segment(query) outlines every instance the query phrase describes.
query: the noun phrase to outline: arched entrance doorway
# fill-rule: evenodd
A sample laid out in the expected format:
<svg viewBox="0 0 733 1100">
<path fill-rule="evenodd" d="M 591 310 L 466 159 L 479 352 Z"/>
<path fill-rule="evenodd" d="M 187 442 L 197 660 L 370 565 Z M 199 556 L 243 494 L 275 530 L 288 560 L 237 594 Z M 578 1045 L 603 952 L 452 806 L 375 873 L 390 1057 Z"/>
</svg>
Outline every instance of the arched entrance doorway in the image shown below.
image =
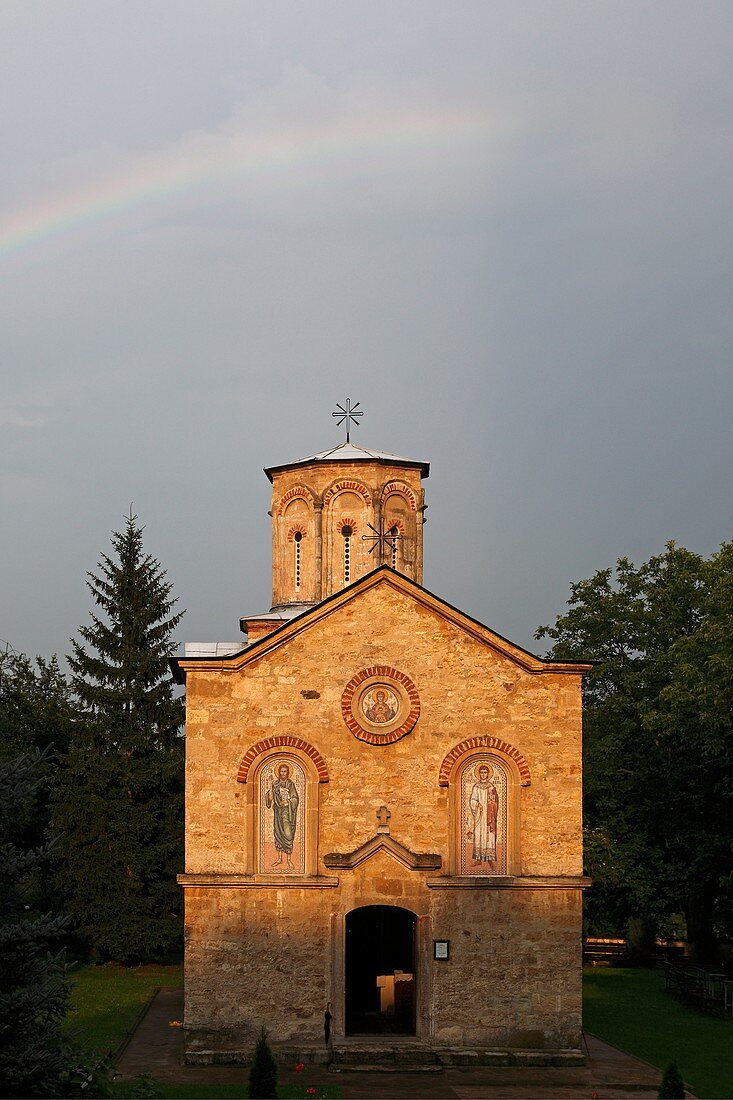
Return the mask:
<svg viewBox="0 0 733 1100">
<path fill-rule="evenodd" d="M 346 916 L 345 937 L 345 1022 L 347 1035 L 372 1033 L 415 1034 L 416 981 L 415 934 L 417 918 L 414 913 L 399 907 L 376 905 L 355 909 Z"/>
</svg>

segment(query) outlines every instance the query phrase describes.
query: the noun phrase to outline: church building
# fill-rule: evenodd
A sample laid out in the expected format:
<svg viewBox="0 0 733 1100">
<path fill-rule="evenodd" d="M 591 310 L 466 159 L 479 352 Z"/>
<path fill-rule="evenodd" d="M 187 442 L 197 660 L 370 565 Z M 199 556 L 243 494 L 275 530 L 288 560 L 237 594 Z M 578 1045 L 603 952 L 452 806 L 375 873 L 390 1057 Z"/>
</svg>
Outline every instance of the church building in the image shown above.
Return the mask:
<svg viewBox="0 0 733 1100">
<path fill-rule="evenodd" d="M 424 486 L 429 464 L 347 444 L 264 471 L 272 484 L 272 604 L 269 611 L 241 617 L 242 642 L 189 643 L 173 667 L 186 688 L 186 866 L 179 878 L 185 892 L 185 1027 L 187 1061 L 248 1060 L 262 1025 L 274 1044 L 307 1057 L 335 1058 L 351 1044 L 412 1049 L 438 1061 L 578 1061 L 581 1047 L 581 903 L 583 887 L 581 820 L 581 677 L 590 665 L 540 659 L 441 599 L 423 585 Z"/>
</svg>

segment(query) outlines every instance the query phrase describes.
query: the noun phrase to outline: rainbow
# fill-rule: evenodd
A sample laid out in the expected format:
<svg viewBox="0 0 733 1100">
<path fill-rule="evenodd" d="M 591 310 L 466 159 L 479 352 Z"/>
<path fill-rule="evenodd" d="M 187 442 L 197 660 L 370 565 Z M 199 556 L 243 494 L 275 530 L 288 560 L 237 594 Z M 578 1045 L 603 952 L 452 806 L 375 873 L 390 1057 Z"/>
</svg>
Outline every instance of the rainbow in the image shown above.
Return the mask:
<svg viewBox="0 0 733 1100">
<path fill-rule="evenodd" d="M 51 197 L 0 218 L 0 257 L 5 257 L 27 247 L 73 230 L 173 196 L 231 180 L 245 179 L 252 175 L 356 156 L 424 145 L 428 148 L 456 138 L 477 136 L 485 126 L 486 119 L 469 111 L 440 113 L 396 112 L 384 117 L 285 131 L 248 139 L 236 137 L 224 144 L 212 138 L 213 148 L 190 150 L 177 148 L 165 154 L 142 159 L 131 169 L 101 179 L 64 194 Z"/>
</svg>

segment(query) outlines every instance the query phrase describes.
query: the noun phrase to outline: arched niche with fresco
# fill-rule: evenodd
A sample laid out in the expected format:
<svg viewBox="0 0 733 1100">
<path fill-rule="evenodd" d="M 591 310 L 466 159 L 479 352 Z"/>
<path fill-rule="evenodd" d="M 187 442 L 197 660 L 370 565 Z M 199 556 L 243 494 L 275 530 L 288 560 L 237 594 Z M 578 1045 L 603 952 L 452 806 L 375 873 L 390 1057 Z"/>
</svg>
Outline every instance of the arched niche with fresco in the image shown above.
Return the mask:
<svg viewBox="0 0 733 1100">
<path fill-rule="evenodd" d="M 520 873 L 520 799 L 521 777 L 514 761 L 502 754 L 489 751 L 473 750 L 463 755 L 451 770 L 449 782 L 451 825 L 450 873 L 456 876 L 486 878 L 512 876 Z"/>
<path fill-rule="evenodd" d="M 308 744 L 304 750 L 286 744 L 259 751 L 250 764 L 240 767 L 239 781 L 246 783 L 244 834 L 244 872 L 256 876 L 285 879 L 317 875 L 318 863 L 318 820 L 319 784 L 328 780 L 325 764 L 319 754 Z M 281 738 L 290 742 L 296 738 Z"/>
</svg>

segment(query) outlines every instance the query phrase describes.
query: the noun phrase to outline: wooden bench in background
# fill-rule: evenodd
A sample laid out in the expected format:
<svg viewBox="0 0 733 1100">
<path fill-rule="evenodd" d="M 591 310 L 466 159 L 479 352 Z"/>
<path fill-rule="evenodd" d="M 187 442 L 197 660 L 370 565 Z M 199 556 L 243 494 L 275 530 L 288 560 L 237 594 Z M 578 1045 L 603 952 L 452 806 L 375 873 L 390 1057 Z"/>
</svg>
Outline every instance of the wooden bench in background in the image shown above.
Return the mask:
<svg viewBox="0 0 733 1100">
<path fill-rule="evenodd" d="M 626 955 L 626 939 L 616 938 L 586 937 L 583 948 L 583 961 L 593 966 L 613 966 L 622 965 Z"/>
<path fill-rule="evenodd" d="M 583 946 L 583 962 L 593 966 L 621 966 L 625 965 L 627 958 L 626 940 L 622 938 L 602 937 L 586 937 Z M 681 941 L 660 941 L 656 942 L 653 952 L 653 958 L 660 963 L 665 960 L 673 961 L 684 959 L 685 944 Z"/>
</svg>

